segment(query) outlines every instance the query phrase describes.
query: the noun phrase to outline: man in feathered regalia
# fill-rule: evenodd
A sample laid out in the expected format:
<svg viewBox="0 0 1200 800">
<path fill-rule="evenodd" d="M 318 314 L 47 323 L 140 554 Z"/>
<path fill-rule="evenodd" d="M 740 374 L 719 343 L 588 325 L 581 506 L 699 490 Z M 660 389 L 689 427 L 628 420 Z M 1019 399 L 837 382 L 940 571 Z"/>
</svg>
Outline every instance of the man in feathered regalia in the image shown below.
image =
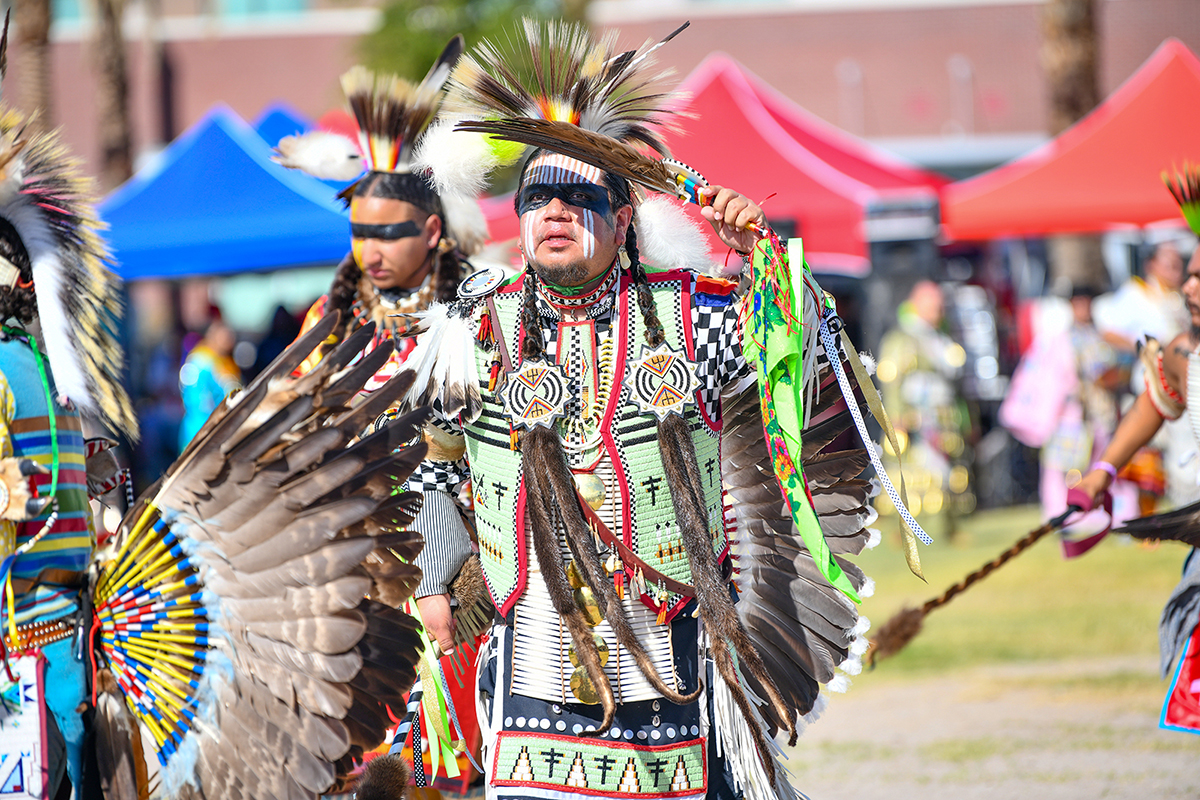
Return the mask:
<svg viewBox="0 0 1200 800">
<path fill-rule="evenodd" d="M 116 487 L 116 466 L 105 440 L 84 440 L 81 411 L 104 426 L 136 439 L 137 425 L 120 379 L 125 365 L 114 332 L 119 305 L 116 280 L 106 265 L 107 251 L 98 236 L 90 182 L 82 177 L 54 134 L 29 134 L 16 111 L 0 110 L 0 320 L 0 581 L 0 613 L 5 661 L 0 671 L 0 692 L 18 691 L 17 701 L 5 700 L 0 715 L 7 734 L 0 743 L 0 761 L 24 777 L 24 788 L 33 796 L 55 797 L 60 786 L 82 791 L 85 730 L 78 708 L 87 700 L 86 666 L 76 657 L 76 634 L 82 613 L 80 591 L 96 540 L 88 499 Z M 0 41 L 0 73 L 4 63 L 4 41 Z"/>
<path fill-rule="evenodd" d="M 872 585 L 844 556 L 856 554 L 873 539 L 872 483 L 859 478 L 873 454 L 830 447 L 859 411 L 844 356 L 835 343 L 836 317 L 793 248 L 790 272 L 784 245 L 768 230 L 760 207 L 731 189 L 708 185 L 683 167 L 652 186 L 675 195 L 676 173 L 724 243 L 753 263 L 753 290 L 739 297 L 735 284 L 695 271 L 711 265 L 700 232 L 670 198 L 648 195 L 629 183 L 670 165 L 639 154 L 630 144 L 666 151 L 656 129 L 664 100 L 645 75 L 654 47 L 625 52 L 575 26 L 526 24 L 529 51 L 522 60 L 485 44 L 457 66 L 447 102 L 466 124 L 445 123 L 446 148 L 462 152 L 462 179 L 512 153 L 461 131 L 480 130 L 540 146 L 524 159 L 515 198 L 525 270 L 513 278 L 486 269 L 463 282 L 457 302 L 425 314 L 426 331 L 407 364 L 433 398 L 437 430 L 465 442 L 465 461 L 425 460 L 408 484 L 427 498 L 417 527 L 436 553 L 469 552 L 472 544 L 449 499 L 460 483 L 470 477 L 475 509 L 474 537 L 496 618 L 478 675 L 488 797 L 793 797 L 772 736 L 786 730 L 792 739 L 818 700 L 819 683 L 845 683 L 835 670 L 857 671 L 866 643 L 855 603 Z M 429 592 L 456 573 L 457 562 L 423 555 L 416 560 L 426 574 L 418 602 L 425 625 L 448 645 L 455 636 L 451 592 Z"/>
</svg>

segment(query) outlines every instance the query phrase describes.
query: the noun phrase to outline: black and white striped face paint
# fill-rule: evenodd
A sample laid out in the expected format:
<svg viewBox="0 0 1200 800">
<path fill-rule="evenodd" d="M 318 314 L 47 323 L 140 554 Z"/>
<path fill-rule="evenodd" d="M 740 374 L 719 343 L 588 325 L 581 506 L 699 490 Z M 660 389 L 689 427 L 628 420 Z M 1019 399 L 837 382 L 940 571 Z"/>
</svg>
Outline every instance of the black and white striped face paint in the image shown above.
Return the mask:
<svg viewBox="0 0 1200 800">
<path fill-rule="evenodd" d="M 527 168 L 518 201 L 521 224 L 521 240 L 526 257 L 532 261 L 577 250 L 582 259 L 592 259 L 598 252 L 598 230 L 611 232 L 613 225 L 608 189 L 602 184 L 603 174 L 598 168 L 559 154 L 545 153 L 536 158 Z"/>
</svg>

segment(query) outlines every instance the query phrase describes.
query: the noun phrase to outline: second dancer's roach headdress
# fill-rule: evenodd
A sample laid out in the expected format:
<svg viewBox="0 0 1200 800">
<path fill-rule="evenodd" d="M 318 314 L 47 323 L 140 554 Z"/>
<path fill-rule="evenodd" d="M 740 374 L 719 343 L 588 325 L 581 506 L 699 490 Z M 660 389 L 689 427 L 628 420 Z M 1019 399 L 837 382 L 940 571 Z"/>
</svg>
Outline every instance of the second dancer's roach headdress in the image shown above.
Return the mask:
<svg viewBox="0 0 1200 800">
<path fill-rule="evenodd" d="M 460 192 L 436 180 L 437 166 L 427 162 L 417 163 L 415 155 L 440 112 L 448 78 L 465 49 L 462 35 L 452 38 L 422 81 L 416 84 L 391 75 L 378 75 L 358 65 L 342 75 L 341 84 L 359 129 L 357 143 L 335 133 L 317 131 L 280 140 L 277 159 L 284 166 L 300 169 L 322 179 L 356 181 L 338 195 L 348 202 L 358 184 L 382 173 L 400 199 L 444 220 L 447 238 L 466 256 L 478 251 L 487 237 L 486 221 L 476 201 L 476 192 Z"/>
</svg>

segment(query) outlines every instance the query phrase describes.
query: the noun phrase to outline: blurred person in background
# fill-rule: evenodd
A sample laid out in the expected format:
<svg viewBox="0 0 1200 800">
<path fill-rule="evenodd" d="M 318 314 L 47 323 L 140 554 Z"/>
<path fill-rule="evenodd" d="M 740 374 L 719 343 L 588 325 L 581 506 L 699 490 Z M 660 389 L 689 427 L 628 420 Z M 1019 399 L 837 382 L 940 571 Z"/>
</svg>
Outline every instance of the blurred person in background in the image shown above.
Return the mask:
<svg viewBox="0 0 1200 800">
<path fill-rule="evenodd" d="M 179 372 L 180 389 L 183 407 L 183 416 L 179 430 L 179 451 L 183 451 L 215 409 L 229 393 L 241 386 L 242 373 L 231 355 L 238 340 L 233 330 L 224 323 L 219 310 L 215 306 L 210 309 L 210 322 L 202 338 L 189 352 Z"/>
<path fill-rule="evenodd" d="M 897 324 L 883 336 L 877 370 L 885 406 L 892 412 L 903 459 L 912 511 L 943 516 L 947 536 L 954 536 L 961 505 L 960 498 L 968 497 L 969 475 L 966 437 L 970 429 L 970 416 L 956 386 L 965 362 L 965 350 L 943 331 L 944 295 L 938 284 L 927 280 L 918 282 L 897 311 Z"/>
<path fill-rule="evenodd" d="M 274 311 L 270 328 L 258 346 L 251 375 L 247 375 L 248 379 L 254 377 L 275 359 L 301 332 L 301 325 L 299 320 L 282 305 L 278 305 Z"/>
<path fill-rule="evenodd" d="M 1190 423 L 1192 431 L 1186 434 L 1194 443 L 1200 436 L 1200 412 L 1195 387 L 1200 374 L 1200 247 L 1191 255 L 1182 289 L 1189 316 L 1189 327 L 1163 346 L 1152 340 L 1140 355 L 1144 369 L 1143 390 L 1121 422 L 1101 457 L 1076 487 L 1094 504 L 1107 491 L 1120 471 L 1171 419 Z M 1194 637 L 1200 605 L 1200 562 L 1193 547 L 1185 561 L 1182 578 L 1165 607 L 1159 627 L 1162 675 L 1167 676 L 1178 659 L 1178 665 L 1159 725 L 1169 729 L 1200 732 L 1200 657 Z M 1174 539 L 1195 543 L 1198 509 L 1194 506 L 1130 525 L 1131 531 L 1142 538 Z M 1184 210 L 1195 230 L 1200 230 L 1200 198 L 1196 198 Z"/>
<path fill-rule="evenodd" d="M 1066 509 L 1066 488 L 1077 483 L 1098 454 L 1105 448 L 1118 419 L 1117 392 L 1126 385 L 1128 373 L 1117 352 L 1095 326 L 1092 315 L 1093 301 L 1100 291 L 1090 285 L 1076 285 L 1070 291 L 1070 325 L 1064 330 L 1046 332 L 1037 337 L 1016 371 L 999 413 L 1001 422 L 1021 443 L 1040 449 L 1040 496 L 1044 519 L 1056 517 Z M 1121 522 L 1138 514 L 1132 485 L 1121 482 L 1129 491 L 1120 492 L 1122 501 L 1113 514 Z"/>
<path fill-rule="evenodd" d="M 1144 252 L 1142 276 L 1133 276 L 1111 295 L 1097 299 L 1094 311 L 1096 326 L 1128 364 L 1132 364 L 1130 390 L 1135 398 L 1144 388 L 1143 369 L 1136 357 L 1140 343 L 1151 337 L 1161 343 L 1168 342 L 1189 327 L 1188 314 L 1180 291 L 1184 270 L 1179 248 L 1175 241 L 1169 240 L 1149 245 Z M 1196 447 L 1188 431 L 1179 425 L 1168 422 L 1161 432 L 1131 458 L 1119 476 L 1138 485 L 1140 516 L 1154 513 L 1159 500 L 1170 492 L 1177 502 L 1191 500 L 1195 493 L 1197 468 Z"/>
</svg>

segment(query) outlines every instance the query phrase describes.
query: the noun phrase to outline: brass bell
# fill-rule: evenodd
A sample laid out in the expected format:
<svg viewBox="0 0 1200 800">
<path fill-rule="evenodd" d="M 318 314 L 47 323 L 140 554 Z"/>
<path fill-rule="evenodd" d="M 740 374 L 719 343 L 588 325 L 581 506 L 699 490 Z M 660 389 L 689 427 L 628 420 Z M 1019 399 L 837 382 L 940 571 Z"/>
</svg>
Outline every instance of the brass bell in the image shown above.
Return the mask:
<svg viewBox="0 0 1200 800">
<path fill-rule="evenodd" d="M 593 627 L 597 625 L 604 620 L 595 597 L 590 588 L 585 585 L 575 589 L 573 593 L 575 603 L 582 612 L 586 622 Z"/>
<path fill-rule="evenodd" d="M 599 658 L 601 666 L 606 666 L 609 656 L 609 651 L 608 646 L 604 638 L 597 634 L 593 634 L 593 639 Z M 580 667 L 580 662 L 574 644 L 569 647 L 568 653 L 570 661 L 573 667 Z"/>
<path fill-rule="evenodd" d="M 584 668 L 580 666 L 575 669 L 570 680 L 570 685 L 572 693 L 579 702 L 588 705 L 597 705 L 601 702 L 598 692 Z"/>
<path fill-rule="evenodd" d="M 588 505 L 594 510 L 598 510 L 604 505 L 606 497 L 606 489 L 603 480 L 593 473 L 575 473 L 573 477 L 580 494 Z"/>
</svg>

